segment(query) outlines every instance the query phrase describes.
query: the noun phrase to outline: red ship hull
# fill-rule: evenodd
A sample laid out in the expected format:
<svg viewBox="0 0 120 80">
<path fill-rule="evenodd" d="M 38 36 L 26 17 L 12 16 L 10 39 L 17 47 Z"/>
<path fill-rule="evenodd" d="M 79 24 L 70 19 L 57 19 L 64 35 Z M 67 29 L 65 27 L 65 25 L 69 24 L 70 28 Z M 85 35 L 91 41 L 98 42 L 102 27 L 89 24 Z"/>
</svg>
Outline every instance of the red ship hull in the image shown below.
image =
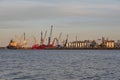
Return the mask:
<svg viewBox="0 0 120 80">
<path fill-rule="evenodd" d="M 51 45 L 41 45 L 35 44 L 37 45 L 33 45 L 32 48 L 33 49 L 46 49 L 57 48 L 55 46 Z"/>
</svg>

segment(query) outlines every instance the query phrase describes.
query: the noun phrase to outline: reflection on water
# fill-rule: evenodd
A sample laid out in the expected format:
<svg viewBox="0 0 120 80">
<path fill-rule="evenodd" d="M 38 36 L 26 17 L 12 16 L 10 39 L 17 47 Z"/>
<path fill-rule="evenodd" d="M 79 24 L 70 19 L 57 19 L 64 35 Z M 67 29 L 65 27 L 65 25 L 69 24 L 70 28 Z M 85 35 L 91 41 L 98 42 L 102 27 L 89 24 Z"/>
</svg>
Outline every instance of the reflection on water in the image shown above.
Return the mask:
<svg viewBox="0 0 120 80">
<path fill-rule="evenodd" d="M 119 80 L 120 78 L 120 51 L 114 50 L 108 50 L 110 51 L 105 50 L 101 51 L 103 50 L 0 50 L 0 79 L 7 80 Z"/>
</svg>

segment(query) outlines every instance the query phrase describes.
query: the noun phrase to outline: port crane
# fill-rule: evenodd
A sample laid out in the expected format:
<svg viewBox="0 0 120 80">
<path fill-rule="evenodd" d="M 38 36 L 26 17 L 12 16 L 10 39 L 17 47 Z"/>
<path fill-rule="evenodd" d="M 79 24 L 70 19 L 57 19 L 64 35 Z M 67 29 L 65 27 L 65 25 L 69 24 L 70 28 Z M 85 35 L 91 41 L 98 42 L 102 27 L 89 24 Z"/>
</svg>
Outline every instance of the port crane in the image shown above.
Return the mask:
<svg viewBox="0 0 120 80">
<path fill-rule="evenodd" d="M 43 45 L 43 40 L 44 42 L 43 37 L 43 32 L 41 30 L 41 34 L 40 45 Z"/>
<path fill-rule="evenodd" d="M 58 39 L 55 41 L 57 41 L 57 45 L 56 45 L 59 49 L 61 46 L 60 45 L 60 41 L 62 33 L 62 31 L 59 35 Z"/>
<path fill-rule="evenodd" d="M 55 44 L 55 40 L 58 45 L 58 39 L 57 38 L 53 38 L 55 39 L 53 40 L 51 45 L 52 47 L 56 47 L 57 46 L 53 44 Z"/>
<path fill-rule="evenodd" d="M 47 32 L 47 31 L 46 29 L 43 40 L 43 45 L 44 43 L 46 38 Z"/>
<path fill-rule="evenodd" d="M 68 38 L 69 36 L 68 33 L 65 41 L 64 47 L 66 47 L 67 42 L 68 44 Z"/>
<path fill-rule="evenodd" d="M 61 38 L 62 34 L 62 31 L 59 35 L 58 40 L 58 44 L 56 45 L 59 45 L 59 42 Z"/>
<path fill-rule="evenodd" d="M 45 41 L 47 33 L 47 31 L 45 31 L 44 36 L 43 38 L 43 32 L 41 30 L 41 34 L 40 45 L 43 45 Z"/>
<path fill-rule="evenodd" d="M 48 47 L 50 44 L 52 35 L 53 25 L 51 25 L 50 36 L 48 38 Z"/>
</svg>

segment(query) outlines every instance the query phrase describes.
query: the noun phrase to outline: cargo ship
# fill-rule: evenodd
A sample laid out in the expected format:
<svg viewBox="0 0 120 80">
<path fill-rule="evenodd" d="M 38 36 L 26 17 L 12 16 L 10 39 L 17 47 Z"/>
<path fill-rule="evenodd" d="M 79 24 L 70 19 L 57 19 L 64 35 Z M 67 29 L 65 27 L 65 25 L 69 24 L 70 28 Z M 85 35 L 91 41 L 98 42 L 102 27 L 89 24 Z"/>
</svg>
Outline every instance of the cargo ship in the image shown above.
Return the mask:
<svg viewBox="0 0 120 80">
<path fill-rule="evenodd" d="M 52 25 L 51 28 L 50 35 L 48 39 L 48 44 L 47 45 L 45 44 L 44 43 L 47 32 L 46 31 L 43 39 L 43 33 L 41 31 L 41 33 L 40 45 L 38 44 L 34 44 L 32 47 L 32 49 L 44 49 L 51 48 L 55 48 L 54 44 L 54 40 L 52 44 L 50 44 L 51 40 L 52 33 L 53 27 Z"/>
<path fill-rule="evenodd" d="M 27 44 L 27 42 L 25 38 L 25 32 L 24 34 L 24 39 L 23 43 L 21 43 L 21 39 L 18 41 L 12 39 L 12 41 L 11 39 L 7 47 L 5 48 L 12 49 L 25 49 Z"/>
<path fill-rule="evenodd" d="M 44 38 L 43 38 L 43 33 L 41 32 L 40 46 L 39 44 L 35 44 L 32 46 L 32 49 L 57 49 L 57 48 L 62 48 L 63 46 L 62 46 L 59 44 L 59 40 L 60 40 L 62 33 L 60 33 L 58 38 L 54 38 L 53 41 L 51 41 L 51 37 L 52 37 L 53 25 L 51 26 L 50 33 L 49 37 L 48 37 L 48 44 L 44 44 L 45 38 L 46 38 L 46 34 L 47 32 L 45 32 L 45 34 L 44 34 Z M 55 42 L 56 42 L 56 45 L 55 45 Z M 65 42 L 65 45 L 67 42 Z M 68 40 L 65 40 L 68 41 Z M 68 39 L 68 38 L 67 39 Z"/>
</svg>

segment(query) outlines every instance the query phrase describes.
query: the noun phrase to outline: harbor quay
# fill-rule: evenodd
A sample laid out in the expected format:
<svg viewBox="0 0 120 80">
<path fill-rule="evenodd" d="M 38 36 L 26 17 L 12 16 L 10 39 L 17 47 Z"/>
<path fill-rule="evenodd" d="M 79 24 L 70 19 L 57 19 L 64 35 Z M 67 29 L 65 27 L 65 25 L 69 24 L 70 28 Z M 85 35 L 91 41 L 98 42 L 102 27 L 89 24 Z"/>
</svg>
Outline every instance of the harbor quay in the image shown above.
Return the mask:
<svg viewBox="0 0 120 80">
<path fill-rule="evenodd" d="M 105 49 L 110 50 L 119 50 L 120 48 L 120 40 L 117 41 L 105 39 L 103 36 L 102 39 L 94 40 L 90 40 L 78 41 L 74 41 L 70 42 L 66 41 L 66 43 L 60 44 L 54 44 L 50 46 L 46 45 L 40 45 L 36 44 L 36 46 L 34 43 L 34 47 L 34 48 L 33 47 L 33 46 L 31 47 L 27 47 L 23 46 L 25 47 L 20 47 L 20 44 L 18 48 L 17 46 L 16 48 L 17 44 L 16 42 L 12 42 L 12 46 L 13 45 L 11 48 L 7 48 L 10 49 L 37 49 L 52 50 L 92 50 L 90 49 L 95 50 L 107 50 Z M 0 48 L 3 49 L 3 47 Z"/>
</svg>

